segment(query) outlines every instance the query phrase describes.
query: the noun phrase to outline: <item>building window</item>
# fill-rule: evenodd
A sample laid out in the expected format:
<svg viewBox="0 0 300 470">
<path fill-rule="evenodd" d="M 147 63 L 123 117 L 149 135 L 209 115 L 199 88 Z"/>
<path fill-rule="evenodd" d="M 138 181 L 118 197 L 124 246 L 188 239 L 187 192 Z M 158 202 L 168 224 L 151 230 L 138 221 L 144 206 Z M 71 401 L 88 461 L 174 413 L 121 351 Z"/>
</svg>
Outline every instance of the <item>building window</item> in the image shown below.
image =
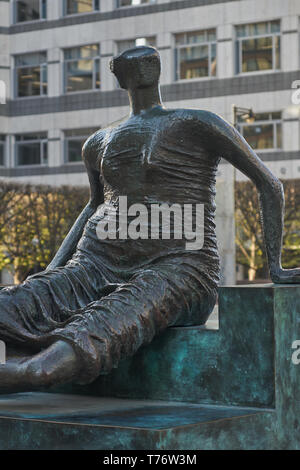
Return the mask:
<svg viewBox="0 0 300 470">
<path fill-rule="evenodd" d="M 120 41 L 117 42 L 117 51 L 119 54 L 128 49 L 135 48 L 133 47 L 140 46 L 151 46 L 155 47 L 156 45 L 156 38 L 151 36 L 151 37 L 138 38 Z"/>
<path fill-rule="evenodd" d="M 0 166 L 4 166 L 5 164 L 5 140 L 6 140 L 4 135 L 0 135 Z"/>
<path fill-rule="evenodd" d="M 35 165 L 47 165 L 48 161 L 48 150 L 47 133 L 39 133 L 37 134 L 30 134 L 20 135 L 16 136 L 16 166 Z"/>
<path fill-rule="evenodd" d="M 15 96 L 18 97 L 40 96 L 47 95 L 47 57 L 46 52 L 38 52 L 40 53 L 26 54 L 15 57 Z"/>
<path fill-rule="evenodd" d="M 100 8 L 100 0 L 64 0 L 64 15 L 68 15 L 79 14 L 87 13 L 95 11 L 98 11 Z"/>
<path fill-rule="evenodd" d="M 176 80 L 195 79 L 205 77 L 216 76 L 216 29 L 211 29 L 209 30 L 176 34 L 175 39 L 176 49 L 175 53 L 176 71 Z"/>
<path fill-rule="evenodd" d="M 152 4 L 156 2 L 156 0 L 117 0 L 117 6 L 118 8 L 122 7 L 131 6 L 136 6 L 146 4 Z"/>
<path fill-rule="evenodd" d="M 100 89 L 100 58 L 99 45 L 93 44 L 95 45 L 88 45 L 64 50 L 64 87 L 65 93 L 82 91 L 96 89 Z"/>
<path fill-rule="evenodd" d="M 73 163 L 82 162 L 82 148 L 84 143 L 90 135 L 92 135 L 98 129 L 94 128 L 82 128 L 84 129 L 67 130 L 64 132 L 65 142 L 65 161 L 68 163 Z"/>
<path fill-rule="evenodd" d="M 237 72 L 242 73 L 280 69 L 280 21 L 273 21 L 236 26 L 237 44 Z"/>
<path fill-rule="evenodd" d="M 238 125 L 240 132 L 252 148 L 258 150 L 274 150 L 282 148 L 282 123 L 281 112 L 271 112 L 269 113 L 263 113 L 255 114 L 255 120 L 252 124 L 244 122 L 240 117 Z"/>
<path fill-rule="evenodd" d="M 29 21 L 34 21 L 42 19 L 46 19 L 47 15 L 47 0 L 14 0 L 14 23 L 24 22 Z"/>
</svg>

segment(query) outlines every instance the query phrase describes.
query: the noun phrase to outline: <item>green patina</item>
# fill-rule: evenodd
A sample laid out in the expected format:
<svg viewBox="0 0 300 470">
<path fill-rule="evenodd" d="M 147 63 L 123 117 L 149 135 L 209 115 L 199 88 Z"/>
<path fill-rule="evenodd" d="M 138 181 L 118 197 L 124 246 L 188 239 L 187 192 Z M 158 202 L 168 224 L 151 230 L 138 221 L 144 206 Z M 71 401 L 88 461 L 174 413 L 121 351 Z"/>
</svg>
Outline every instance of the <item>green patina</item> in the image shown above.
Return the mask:
<svg viewBox="0 0 300 470">
<path fill-rule="evenodd" d="M 100 376 L 93 384 L 84 387 L 74 386 L 60 389 L 62 400 L 66 393 L 80 394 L 88 405 L 98 396 L 100 407 L 96 403 L 90 411 L 81 412 L 75 404 L 68 412 L 64 409 L 51 415 L 47 411 L 47 404 L 53 395 L 44 395 L 44 413 L 34 404 L 36 395 L 2 397 L 0 404 L 0 448 L 28 448 L 129 449 L 300 449 L 300 402 L 298 398 L 300 386 L 300 366 L 292 363 L 292 342 L 300 338 L 300 286 L 269 285 L 262 286 L 221 287 L 219 296 L 220 324 L 219 330 L 200 327 L 171 328 L 158 337 L 149 345 L 140 349 L 135 356 L 122 362 L 114 372 L 106 376 Z M 116 397 L 116 404 L 111 412 L 103 411 L 104 397 Z M 23 404 L 22 413 L 13 410 L 19 399 Z M 126 411 L 119 409 L 125 399 L 129 400 Z M 162 400 L 159 405 L 149 403 L 154 400 Z"/>
<path fill-rule="evenodd" d="M 187 402 L 249 406 L 274 406 L 274 329 L 273 288 L 244 288 L 242 300 L 240 288 L 220 288 L 219 310 L 220 326 L 219 330 L 200 327 L 183 327 L 171 328 L 158 337 L 149 345 L 140 349 L 135 356 L 123 361 L 117 369 L 107 376 L 102 376 L 90 386 L 78 387 L 68 387 L 67 391 L 78 391 L 99 396 L 107 396 L 148 399 L 175 400 Z"/>
</svg>

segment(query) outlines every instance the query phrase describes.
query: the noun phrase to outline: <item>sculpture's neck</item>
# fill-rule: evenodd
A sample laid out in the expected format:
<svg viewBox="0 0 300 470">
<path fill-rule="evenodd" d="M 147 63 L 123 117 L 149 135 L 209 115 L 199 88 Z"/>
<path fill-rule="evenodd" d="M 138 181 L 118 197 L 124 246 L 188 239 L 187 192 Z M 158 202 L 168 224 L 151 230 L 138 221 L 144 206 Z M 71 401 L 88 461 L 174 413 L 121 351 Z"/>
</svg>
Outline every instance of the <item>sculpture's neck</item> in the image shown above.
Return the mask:
<svg viewBox="0 0 300 470">
<path fill-rule="evenodd" d="M 152 108 L 158 106 L 163 106 L 161 100 L 160 89 L 158 84 L 157 84 L 150 87 L 138 89 L 128 90 L 131 112 L 131 114 L 136 115 L 151 109 Z"/>
</svg>

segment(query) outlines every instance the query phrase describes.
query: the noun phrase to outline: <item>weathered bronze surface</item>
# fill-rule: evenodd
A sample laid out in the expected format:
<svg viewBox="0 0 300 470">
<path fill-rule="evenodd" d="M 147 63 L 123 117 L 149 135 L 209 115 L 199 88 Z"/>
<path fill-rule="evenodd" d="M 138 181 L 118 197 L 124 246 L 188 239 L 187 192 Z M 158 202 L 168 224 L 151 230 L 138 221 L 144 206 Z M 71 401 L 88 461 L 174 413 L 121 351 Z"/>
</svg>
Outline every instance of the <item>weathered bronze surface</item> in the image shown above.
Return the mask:
<svg viewBox="0 0 300 470">
<path fill-rule="evenodd" d="M 299 338 L 300 285 L 267 285 L 222 287 L 219 292 L 219 331 L 210 321 L 204 326 L 169 328 L 150 344 L 143 347 L 132 357 L 121 362 L 117 370 L 105 377 L 101 376 L 92 384 L 82 386 L 71 384 L 62 387 L 54 393 L 37 392 L 0 395 L 0 449 L 132 449 L 183 450 L 258 449 L 300 449 L 300 405 L 299 396 L 300 380 L 299 367 L 300 352 L 290 346 Z"/>
<path fill-rule="evenodd" d="M 2 290 L 0 294 L 0 337 L 16 352 L 27 349 L 28 359 L 15 357 L 0 368 L 0 392 L 28 390 L 71 382 L 88 383 L 117 366 L 120 360 L 135 353 L 140 346 L 149 342 L 168 326 L 204 324 L 212 310 L 216 299 L 219 270 L 219 260 L 216 241 L 214 218 L 215 177 L 220 158 L 224 158 L 253 180 L 259 190 L 267 253 L 272 281 L 282 283 L 298 283 L 300 278 L 300 270 L 283 270 L 280 263 L 284 203 L 281 183 L 269 171 L 237 131 L 220 117 L 210 112 L 190 109 L 166 109 L 161 103 L 159 86 L 160 60 L 158 52 L 152 47 L 138 47 L 126 51 L 111 61 L 111 69 L 122 87 L 129 91 L 130 113 L 125 119 L 97 132 L 88 139 L 83 148 L 83 156 L 89 176 L 91 191 L 90 202 L 79 217 L 48 269 L 44 272 L 30 277 L 22 285 Z M 204 204 L 204 246 L 198 250 L 187 250 L 184 239 L 130 239 L 99 240 L 96 233 L 98 223 L 109 215 L 103 213 L 103 203 L 118 206 L 118 196 L 128 196 L 128 206 L 138 202 L 149 208 L 151 204 Z"/>
</svg>

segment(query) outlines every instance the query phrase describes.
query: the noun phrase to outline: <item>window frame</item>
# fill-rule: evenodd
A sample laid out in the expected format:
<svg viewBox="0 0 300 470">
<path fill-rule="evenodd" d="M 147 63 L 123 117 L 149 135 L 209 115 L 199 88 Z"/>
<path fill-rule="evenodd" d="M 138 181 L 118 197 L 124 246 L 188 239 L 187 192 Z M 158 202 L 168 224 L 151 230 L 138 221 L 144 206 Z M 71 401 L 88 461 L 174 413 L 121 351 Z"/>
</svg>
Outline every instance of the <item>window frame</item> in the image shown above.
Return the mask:
<svg viewBox="0 0 300 470">
<path fill-rule="evenodd" d="M 83 164 L 83 160 L 77 161 L 70 161 L 68 158 L 69 141 L 75 141 L 84 142 L 99 129 L 91 128 L 80 128 L 74 129 L 76 128 L 72 129 L 65 129 L 63 132 L 63 160 L 64 164 L 69 165 L 79 164 L 79 165 Z M 86 129 L 86 134 L 74 135 L 67 135 L 68 133 L 80 131 L 85 131 Z"/>
<path fill-rule="evenodd" d="M 124 8 L 141 7 L 148 6 L 146 5 L 156 4 L 157 2 L 157 0 L 150 0 L 146 3 L 143 3 L 135 5 L 131 4 L 132 5 L 120 5 L 121 1 L 122 0 L 115 0 L 116 4 L 115 9 Z"/>
<path fill-rule="evenodd" d="M 209 28 L 207 29 L 177 32 L 173 34 L 174 54 L 173 53 L 174 61 L 174 78 L 175 82 L 191 82 L 195 81 L 213 79 L 217 78 L 217 66 L 216 69 L 216 74 L 214 75 L 211 74 L 211 68 L 212 62 L 211 57 L 211 46 L 215 44 L 216 50 L 216 61 L 217 59 L 217 27 L 213 28 Z M 208 46 L 208 55 L 209 63 L 208 68 L 209 74 L 205 76 L 201 77 L 189 78 L 180 78 L 180 70 L 179 49 L 183 49 L 189 47 L 198 47 L 201 46 Z M 215 30 L 216 37 L 214 41 L 209 41 L 187 44 L 189 43 L 181 44 L 176 44 L 176 36 L 184 34 L 197 33 L 210 31 L 211 30 Z"/>
<path fill-rule="evenodd" d="M 73 161 L 69 160 L 68 156 L 69 154 L 69 142 L 72 141 L 76 140 L 76 142 L 81 142 L 85 139 L 86 140 L 90 136 L 80 135 L 69 136 L 65 134 L 73 130 L 76 131 L 76 129 L 69 129 L 64 131 L 64 164 L 67 165 L 79 165 L 83 163 L 83 160 Z"/>
<path fill-rule="evenodd" d="M 91 11 L 86 12 L 72 13 L 68 13 L 67 10 L 67 0 L 63 0 L 62 5 L 62 16 L 65 17 L 83 15 L 87 15 L 96 13 L 101 11 L 101 0 L 92 0 L 93 2 L 93 7 Z M 98 3 L 98 8 L 96 8 L 96 6 Z"/>
<path fill-rule="evenodd" d="M 235 64 L 236 71 L 236 75 L 244 75 L 266 73 L 272 73 L 276 72 L 281 71 L 282 59 L 281 54 L 282 48 L 281 44 L 282 44 L 281 38 L 282 36 L 281 25 L 281 21 L 279 18 L 278 20 L 260 21 L 253 23 L 246 23 L 235 25 L 235 36 L 236 45 L 235 49 L 236 59 L 236 66 Z M 242 42 L 247 40 L 254 39 L 267 38 L 272 37 L 272 69 L 259 70 L 244 72 L 242 69 L 243 62 L 242 64 Z M 271 32 L 261 34 L 249 35 L 241 37 L 237 37 L 237 28 L 240 26 L 245 26 L 255 24 L 266 23 L 268 24 L 268 28 L 270 31 L 270 25 L 274 22 L 278 22 L 280 31 L 278 32 Z M 280 41 L 279 52 L 279 67 L 274 69 L 274 64 L 276 64 L 276 54 L 275 37 L 279 37 Z"/>
<path fill-rule="evenodd" d="M 0 148 L 4 149 L 3 150 L 3 164 L 1 164 L 1 159 L 0 162 L 0 168 L 2 168 L 6 167 L 6 135 L 4 134 L 0 134 Z"/>
<path fill-rule="evenodd" d="M 99 43 L 89 43 L 87 44 L 82 44 L 78 46 L 74 46 L 62 49 L 63 63 L 62 62 L 63 90 L 63 94 L 66 95 L 80 93 L 87 93 L 101 90 L 101 47 Z M 93 61 L 93 68 L 92 72 L 93 76 L 92 78 L 93 84 L 93 88 L 84 90 L 72 91 L 67 91 L 67 79 L 68 77 L 66 64 L 72 62 L 86 60 Z M 98 55 L 94 57 L 88 58 L 65 59 L 65 52 L 72 49 L 79 49 L 83 47 L 91 46 L 96 45 L 98 46 Z M 96 67 L 96 63 L 98 63 L 98 70 L 100 81 L 100 85 L 98 89 L 96 86 L 96 78 L 97 72 Z"/>
<path fill-rule="evenodd" d="M 49 167 L 48 157 L 49 153 L 48 152 L 48 143 L 49 141 L 47 132 L 37 132 L 37 134 L 45 134 L 47 137 L 41 137 L 36 139 L 24 140 L 17 141 L 18 137 L 34 134 L 32 132 L 28 133 L 18 134 L 15 135 L 14 156 L 14 166 L 18 168 L 39 167 Z M 40 146 L 40 163 L 20 164 L 18 162 L 19 157 L 19 153 L 18 149 L 24 142 L 30 144 L 39 142 Z M 45 162 L 44 157 L 44 153 L 45 145 L 47 148 L 47 162 Z"/>
<path fill-rule="evenodd" d="M 13 11 L 12 12 L 12 20 L 13 18 L 12 24 L 17 24 L 17 25 L 25 23 L 27 24 L 30 23 L 35 23 L 39 21 L 47 21 L 48 11 L 48 0 L 39 0 L 39 15 L 40 17 L 37 19 L 33 19 L 25 21 L 17 21 L 17 3 L 22 0 L 13 0 L 12 7 Z M 44 9 L 43 4 L 45 7 L 45 16 L 41 16 Z"/>
<path fill-rule="evenodd" d="M 47 51 L 33 51 L 27 53 L 14 55 L 14 85 L 13 89 L 14 93 L 14 98 L 20 100 L 25 99 L 32 99 L 44 97 L 48 96 L 48 62 Z M 18 74 L 18 69 L 23 69 L 35 67 L 34 65 L 17 65 L 16 62 L 18 57 L 33 55 L 34 54 L 45 54 L 45 62 L 42 62 L 37 65 L 36 66 L 40 68 L 40 95 L 18 96 L 19 91 Z M 47 81 L 46 80 L 47 88 L 46 93 L 43 93 L 43 82 L 41 78 L 43 74 L 43 71 L 46 71 L 46 75 Z"/>
<path fill-rule="evenodd" d="M 260 148 L 253 148 L 256 153 L 265 153 L 269 152 L 282 151 L 283 147 L 282 116 L 282 111 L 267 111 L 265 112 L 261 112 L 256 114 L 269 114 L 270 117 L 272 114 L 280 112 L 281 114 L 281 118 L 272 118 L 267 120 L 265 119 L 252 122 L 254 123 L 249 123 L 241 121 L 238 122 L 238 129 L 240 133 L 244 138 L 243 127 L 253 127 L 261 125 L 273 125 L 273 148 L 258 149 Z M 279 123 L 281 126 L 281 147 L 278 146 L 278 134 L 277 127 Z"/>
</svg>

